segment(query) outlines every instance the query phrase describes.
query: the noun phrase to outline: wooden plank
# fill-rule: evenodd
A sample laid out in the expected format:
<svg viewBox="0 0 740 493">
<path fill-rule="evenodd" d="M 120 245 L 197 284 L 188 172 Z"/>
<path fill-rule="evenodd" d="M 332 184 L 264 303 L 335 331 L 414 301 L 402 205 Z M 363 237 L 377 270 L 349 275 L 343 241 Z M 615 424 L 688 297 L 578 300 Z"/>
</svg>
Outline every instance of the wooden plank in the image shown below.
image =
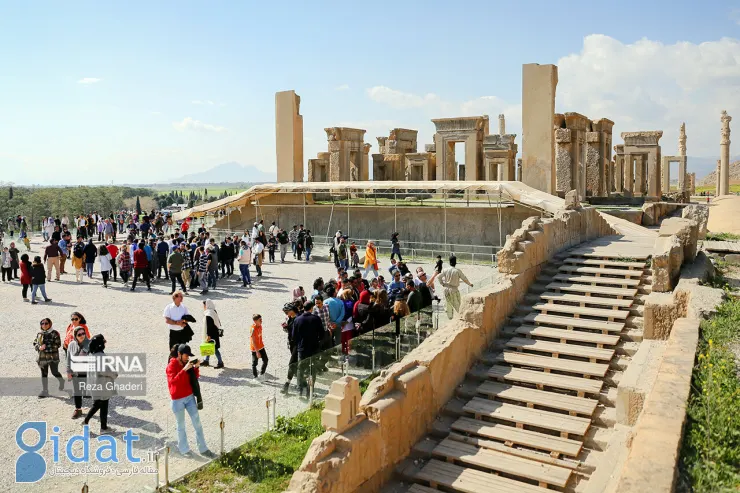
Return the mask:
<svg viewBox="0 0 740 493">
<path fill-rule="evenodd" d="M 599 380 L 587 379 L 583 378 L 546 373 L 542 371 L 530 370 L 499 365 L 496 365 L 489 369 L 487 374 L 489 378 L 497 380 L 526 383 L 544 387 L 549 387 L 573 391 L 584 394 L 599 394 L 603 386 L 603 382 Z"/>
<path fill-rule="evenodd" d="M 611 320 L 623 320 L 627 318 L 629 314 L 629 312 L 625 310 L 616 310 L 568 305 L 557 303 L 537 303 L 532 308 L 537 311 L 544 312 L 569 313 L 567 314 L 581 315 L 595 317 L 607 318 Z"/>
<path fill-rule="evenodd" d="M 640 280 L 638 279 L 614 278 L 589 276 L 582 275 L 561 273 L 553 276 L 553 279 L 557 281 L 568 282 L 574 282 L 592 284 L 631 287 L 635 287 L 640 284 Z"/>
<path fill-rule="evenodd" d="M 439 485 L 464 493 L 548 493 L 547 489 L 473 469 L 462 467 L 435 459 L 431 459 L 415 476 L 416 480 L 425 481 L 433 485 Z"/>
<path fill-rule="evenodd" d="M 439 493 L 439 490 L 438 490 L 417 484 L 413 484 L 407 491 L 407 493 Z"/>
<path fill-rule="evenodd" d="M 491 381 L 485 381 L 477 388 L 477 392 L 487 396 L 526 403 L 591 416 L 595 410 L 598 404 L 598 400 L 594 399 L 582 398 L 555 392 L 544 391 L 521 386 Z"/>
<path fill-rule="evenodd" d="M 601 266 L 620 267 L 644 270 L 646 266 L 646 262 L 634 261 L 625 261 L 601 259 L 571 257 L 564 260 L 565 263 L 580 265 Z"/>
<path fill-rule="evenodd" d="M 581 284 L 565 283 L 552 282 L 545 287 L 549 290 L 555 290 L 593 294 L 617 296 L 633 298 L 637 293 L 637 288 L 619 288 L 603 286 L 597 286 Z"/>
<path fill-rule="evenodd" d="M 601 361 L 610 361 L 614 353 L 614 349 L 606 349 L 596 348 L 575 344 L 567 344 L 559 343 L 515 337 L 510 340 L 506 343 L 507 347 L 529 351 L 546 352 L 554 354 L 573 356 L 585 358 L 591 360 L 593 359 Z"/>
<path fill-rule="evenodd" d="M 433 456 L 467 464 L 480 468 L 503 473 L 563 488 L 567 484 L 573 470 L 542 463 L 483 448 L 446 438 L 436 446 L 432 452 Z"/>
<path fill-rule="evenodd" d="M 540 295 L 542 299 L 555 302 L 559 301 L 613 307 L 628 308 L 632 306 L 634 300 L 628 299 L 621 299 L 592 296 L 586 296 L 562 292 L 548 291 Z"/>
<path fill-rule="evenodd" d="M 465 411 L 478 417 L 483 416 L 498 420 L 511 422 L 520 425 L 534 426 L 558 432 L 582 436 L 586 433 L 592 423 L 590 419 L 516 405 L 501 402 L 483 398 L 475 397 L 464 406 Z"/>
<path fill-rule="evenodd" d="M 499 355 L 498 360 L 505 363 L 532 367 L 541 368 L 547 371 L 553 370 L 576 374 L 603 378 L 606 374 L 609 368 L 608 364 L 593 363 L 556 358 L 515 352 L 505 351 Z"/>
<path fill-rule="evenodd" d="M 575 457 L 579 455 L 583 445 L 580 441 L 558 437 L 529 430 L 519 429 L 512 426 L 496 423 L 486 422 L 465 417 L 460 417 L 450 426 L 453 430 L 464 433 L 476 435 L 505 443 L 510 443 L 548 452 L 554 452 L 571 457 Z"/>
<path fill-rule="evenodd" d="M 632 277 L 640 277 L 643 275 L 643 271 L 623 269 L 619 269 L 600 267 L 584 266 L 568 265 L 564 265 L 559 268 L 560 272 L 574 273 L 602 275 Z"/>
<path fill-rule="evenodd" d="M 516 448 L 507 446 L 499 442 L 473 436 L 468 436 L 457 433 L 453 431 L 448 436 L 449 439 L 492 450 L 511 455 L 568 469 L 579 473 L 588 474 L 595 470 L 595 466 L 585 464 L 580 460 L 553 458 L 551 454 L 524 448 Z"/>
<path fill-rule="evenodd" d="M 611 252 L 608 247 L 598 247 L 596 248 L 577 248 L 568 252 L 569 255 L 574 256 L 581 256 L 591 258 L 615 260 L 629 259 L 642 260 L 647 260 L 649 254 L 645 252 L 646 248 L 621 248 L 617 251 L 613 247 Z"/>
<path fill-rule="evenodd" d="M 524 322 L 533 323 L 540 323 L 550 325 L 587 329 L 598 330 L 609 332 L 621 332 L 625 325 L 623 322 L 616 322 L 604 321 L 580 318 L 576 318 L 536 313 L 530 313 L 523 318 Z"/>
<path fill-rule="evenodd" d="M 569 330 L 544 326 L 522 325 L 515 330 L 517 334 L 534 337 L 543 337 L 555 339 L 562 341 L 570 341 L 591 343 L 599 345 L 616 345 L 620 339 L 620 335 L 602 334 L 573 330 Z"/>
</svg>

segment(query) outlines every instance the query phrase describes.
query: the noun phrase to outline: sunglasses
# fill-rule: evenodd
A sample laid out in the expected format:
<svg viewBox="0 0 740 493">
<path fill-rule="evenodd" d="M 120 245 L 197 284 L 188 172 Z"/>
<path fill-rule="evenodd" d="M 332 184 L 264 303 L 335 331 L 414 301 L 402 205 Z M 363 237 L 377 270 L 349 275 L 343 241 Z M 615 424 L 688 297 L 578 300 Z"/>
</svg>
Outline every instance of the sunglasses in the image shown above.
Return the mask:
<svg viewBox="0 0 740 493">
<path fill-rule="evenodd" d="M 81 333 L 76 334 L 76 337 L 84 337 L 85 335 L 85 333 L 83 332 L 79 332 Z"/>
<path fill-rule="evenodd" d="M 71 321 L 78 321 L 81 319 L 74 317 L 76 318 L 71 318 Z"/>
<path fill-rule="evenodd" d="M 45 321 L 41 321 L 40 324 L 41 326 L 48 325 L 49 325 L 49 322 Z"/>
</svg>

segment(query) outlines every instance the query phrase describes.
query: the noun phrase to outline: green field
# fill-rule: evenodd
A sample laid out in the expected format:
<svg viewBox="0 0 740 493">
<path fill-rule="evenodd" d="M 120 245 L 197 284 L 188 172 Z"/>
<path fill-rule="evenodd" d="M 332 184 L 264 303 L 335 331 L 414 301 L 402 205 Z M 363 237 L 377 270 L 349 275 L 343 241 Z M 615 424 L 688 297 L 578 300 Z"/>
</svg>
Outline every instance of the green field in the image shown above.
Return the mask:
<svg viewBox="0 0 740 493">
<path fill-rule="evenodd" d="M 713 185 L 709 186 L 697 186 L 695 190 L 695 194 L 699 194 L 703 192 L 715 192 L 716 187 Z M 740 184 L 731 184 L 730 186 L 730 190 L 733 194 L 734 193 L 740 192 Z"/>
</svg>

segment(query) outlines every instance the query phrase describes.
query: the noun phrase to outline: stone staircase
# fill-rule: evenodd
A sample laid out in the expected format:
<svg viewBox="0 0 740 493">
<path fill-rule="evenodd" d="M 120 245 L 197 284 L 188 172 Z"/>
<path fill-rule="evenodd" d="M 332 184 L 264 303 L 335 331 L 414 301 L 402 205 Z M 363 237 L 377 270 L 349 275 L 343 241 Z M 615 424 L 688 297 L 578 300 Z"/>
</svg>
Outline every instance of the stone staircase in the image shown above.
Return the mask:
<svg viewBox="0 0 740 493">
<path fill-rule="evenodd" d="M 491 347 L 468 372 L 452 400 L 448 402 L 434 424 L 432 433 L 416 444 L 411 455 L 397 467 L 395 479 L 384 487 L 385 492 L 427 493 L 440 490 L 469 493 L 536 492 L 551 489 L 570 492 L 586 492 L 589 478 L 601 467 L 610 468 L 611 462 L 605 452 L 615 434 L 617 385 L 642 339 L 643 297 L 651 291 L 652 280 L 646 256 L 639 254 L 628 259 L 608 252 L 608 248 L 595 251 L 586 247 L 577 247 L 554 257 L 544 268 Z"/>
</svg>

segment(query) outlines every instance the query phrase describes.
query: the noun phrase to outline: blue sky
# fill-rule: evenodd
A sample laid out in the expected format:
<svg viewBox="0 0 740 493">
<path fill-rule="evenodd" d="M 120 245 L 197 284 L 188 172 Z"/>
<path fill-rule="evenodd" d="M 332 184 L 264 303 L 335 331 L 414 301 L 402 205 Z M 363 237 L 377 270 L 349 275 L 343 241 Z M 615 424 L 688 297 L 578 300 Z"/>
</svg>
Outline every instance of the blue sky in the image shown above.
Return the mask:
<svg viewBox="0 0 740 493">
<path fill-rule="evenodd" d="M 593 118 L 610 117 L 619 131 L 664 129 L 663 154 L 675 154 L 678 125 L 686 120 L 689 155 L 708 156 L 718 154 L 720 109 L 740 111 L 740 2 L 568 2 L 502 2 L 474 0 L 457 3 L 436 1 L 360 4 L 329 2 L 192 2 L 188 1 L 122 2 L 0 2 L 0 181 L 48 184 L 140 183 L 161 181 L 232 160 L 274 171 L 274 92 L 294 88 L 303 100 L 305 160 L 326 149 L 325 126 L 356 126 L 367 129 L 366 140 L 377 153 L 377 138 L 396 126 L 418 129 L 420 146 L 433 140 L 432 117 L 506 113 L 508 131 L 521 134 L 521 64 L 533 62 L 559 64 L 557 111 L 576 111 Z"/>
</svg>

